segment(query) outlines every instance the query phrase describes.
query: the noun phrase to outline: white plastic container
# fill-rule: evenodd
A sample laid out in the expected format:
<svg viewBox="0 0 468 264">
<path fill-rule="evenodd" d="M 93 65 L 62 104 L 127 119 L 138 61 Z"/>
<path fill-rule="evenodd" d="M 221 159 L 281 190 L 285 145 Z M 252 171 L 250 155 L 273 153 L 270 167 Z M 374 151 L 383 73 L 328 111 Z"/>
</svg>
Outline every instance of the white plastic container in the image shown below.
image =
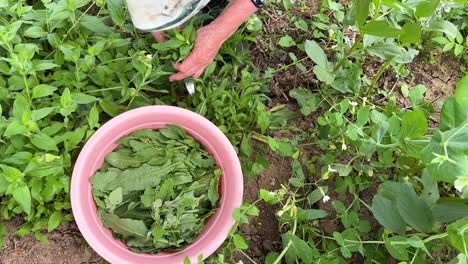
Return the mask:
<svg viewBox="0 0 468 264">
<path fill-rule="evenodd" d="M 192 17 L 202 9 L 210 0 L 126 0 L 127 2 L 129 12 L 133 23 L 135 27 L 141 30 L 150 32 L 157 31 L 161 31 L 177 27 Z"/>
</svg>

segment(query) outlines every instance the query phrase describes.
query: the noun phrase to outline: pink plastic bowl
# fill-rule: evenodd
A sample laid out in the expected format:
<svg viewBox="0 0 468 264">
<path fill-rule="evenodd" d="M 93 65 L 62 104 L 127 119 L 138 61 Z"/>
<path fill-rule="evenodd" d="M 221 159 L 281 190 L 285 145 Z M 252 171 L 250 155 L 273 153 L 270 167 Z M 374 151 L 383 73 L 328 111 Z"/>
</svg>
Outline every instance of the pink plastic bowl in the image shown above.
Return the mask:
<svg viewBox="0 0 468 264">
<path fill-rule="evenodd" d="M 198 256 L 208 257 L 223 243 L 234 224 L 232 213 L 233 209 L 241 205 L 243 194 L 243 178 L 240 163 L 233 147 L 227 138 L 217 127 L 204 117 L 182 108 L 166 106 L 150 106 L 136 109 L 126 112 L 112 119 L 106 123 L 88 140 L 77 159 L 72 176 L 71 187 L 71 203 L 75 220 L 82 234 L 91 247 L 100 255 L 108 261 L 117 264 L 138 264 L 151 263 L 178 264 L 183 263 L 184 257 L 188 256 L 193 263 L 197 263 Z M 207 221 L 204 229 L 194 242 L 181 251 L 155 254 L 156 255 L 132 253 L 122 242 L 113 238 L 110 230 L 104 227 L 101 221 L 97 216 L 96 206 L 91 193 L 92 188 L 89 179 L 103 163 L 104 157 L 117 146 L 115 142 L 122 137 L 136 130 L 147 128 L 157 129 L 165 126 L 165 124 L 176 124 L 184 128 L 186 132 L 199 141 L 215 157 L 217 164 L 224 172 L 220 181 L 220 205 L 218 211 L 211 217 Z"/>
</svg>

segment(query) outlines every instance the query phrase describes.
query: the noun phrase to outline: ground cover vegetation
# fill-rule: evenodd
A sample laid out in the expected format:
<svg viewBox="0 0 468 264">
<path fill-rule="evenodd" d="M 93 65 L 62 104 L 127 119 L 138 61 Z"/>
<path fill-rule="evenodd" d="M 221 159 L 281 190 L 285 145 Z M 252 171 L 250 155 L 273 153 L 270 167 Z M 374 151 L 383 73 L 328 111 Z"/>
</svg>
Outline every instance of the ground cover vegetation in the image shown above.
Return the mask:
<svg viewBox="0 0 468 264">
<path fill-rule="evenodd" d="M 182 82 L 170 83 L 167 78 L 174 72 L 170 62 L 185 59 L 193 46 L 196 29 L 213 19 L 209 14 L 201 14 L 184 26 L 183 31 L 169 30 L 167 42 L 156 44 L 150 35 L 134 30 L 122 0 L 4 1 L 0 2 L 0 119 L 0 190 L 2 223 L 18 217 L 24 220 L 14 234 L 21 236 L 33 234 L 41 242 L 47 243 L 47 233 L 72 220 L 69 197 L 69 182 L 74 160 L 85 142 L 102 123 L 127 110 L 146 105 L 169 104 L 190 109 L 208 118 L 226 134 L 239 153 L 246 181 L 246 203 L 232 213 L 237 223 L 223 246 L 206 263 L 231 263 L 241 260 L 245 263 L 436 263 L 467 263 L 468 204 L 468 96 L 467 53 L 468 9 L 465 1 L 408 1 L 386 0 L 295 2 L 288 0 L 275 1 L 248 21 L 226 42 L 213 62 L 199 79 L 193 80 L 197 89 L 193 96 L 188 95 Z M 255 243 L 255 237 L 271 232 L 271 244 Z M 425 71 L 432 71 L 431 79 L 423 79 Z M 0 237 L 9 235 L 1 224 Z M 280 169 L 281 175 L 272 173 L 270 168 Z"/>
</svg>

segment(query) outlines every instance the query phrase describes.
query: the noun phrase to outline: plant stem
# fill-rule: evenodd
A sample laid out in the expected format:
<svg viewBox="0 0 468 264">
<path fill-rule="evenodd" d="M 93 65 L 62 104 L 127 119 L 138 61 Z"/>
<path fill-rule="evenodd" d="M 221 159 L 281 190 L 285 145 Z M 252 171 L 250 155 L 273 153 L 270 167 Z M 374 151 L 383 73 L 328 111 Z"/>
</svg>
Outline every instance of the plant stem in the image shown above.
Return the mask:
<svg viewBox="0 0 468 264">
<path fill-rule="evenodd" d="M 252 139 L 254 139 L 260 142 L 267 144 L 269 144 L 267 139 L 263 136 L 259 134 L 258 135 L 252 134 Z"/>
<path fill-rule="evenodd" d="M 242 250 L 237 250 L 240 252 L 252 263 L 255 264 L 259 264 L 255 261 Z"/>
<path fill-rule="evenodd" d="M 25 89 L 28 101 L 31 102 L 30 92 L 29 87 L 28 81 L 25 74 L 21 75 L 23 76 L 24 83 L 25 85 Z"/>
<path fill-rule="evenodd" d="M 292 244 L 292 241 L 290 240 L 287 245 L 282 251 L 273 264 L 277 264 L 281 262 L 281 260 L 287 252 Z M 294 224 L 292 232 L 293 236 L 295 234 L 297 227 L 297 215 L 295 215 L 294 219 Z"/>
<path fill-rule="evenodd" d="M 358 46 L 363 39 L 363 37 L 361 34 L 356 40 L 352 46 L 343 57 L 338 64 L 334 67 L 333 72 L 334 73 L 335 73 L 339 70 L 346 60 L 354 51 Z"/>
<path fill-rule="evenodd" d="M 372 92 L 373 92 L 375 86 L 383 73 L 393 61 L 394 59 L 394 57 L 392 57 L 383 64 L 377 73 L 372 82 L 371 86 L 367 92 L 365 93 L 368 95 Z"/>
<path fill-rule="evenodd" d="M 272 74 L 276 73 L 283 70 L 288 69 L 288 68 L 297 64 L 309 58 L 307 57 L 303 57 L 305 58 L 302 58 L 298 60 L 294 61 L 294 62 L 287 65 L 285 65 L 273 71 Z"/>
</svg>

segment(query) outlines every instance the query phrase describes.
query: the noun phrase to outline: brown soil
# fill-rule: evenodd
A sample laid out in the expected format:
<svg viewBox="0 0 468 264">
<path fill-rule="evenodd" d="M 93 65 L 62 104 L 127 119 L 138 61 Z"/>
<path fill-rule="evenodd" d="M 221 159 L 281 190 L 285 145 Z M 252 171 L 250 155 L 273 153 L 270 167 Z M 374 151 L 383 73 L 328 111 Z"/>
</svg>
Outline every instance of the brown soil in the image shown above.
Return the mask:
<svg viewBox="0 0 468 264">
<path fill-rule="evenodd" d="M 251 258 L 262 263 L 265 257 L 268 252 L 281 250 L 281 238 L 279 232 L 279 225 L 275 213 L 277 208 L 260 201 L 257 206 L 260 211 L 260 215 L 256 218 L 251 218 L 250 225 L 244 225 L 240 227 L 250 247 L 246 252 Z M 270 166 L 253 180 L 246 180 L 246 186 L 244 196 L 244 201 L 251 203 L 255 202 L 258 198 L 259 189 L 274 190 L 278 190 L 282 184 L 286 183 L 290 177 L 291 169 L 291 163 L 290 159 L 280 157 L 270 152 L 267 156 L 270 163 Z M 245 263 L 251 263 L 241 255 L 237 255 L 236 258 L 241 260 Z"/>
<path fill-rule="evenodd" d="M 62 226 L 53 232 L 45 235 L 49 241 L 47 245 L 40 242 L 32 235 L 28 235 L 23 237 L 13 236 L 13 232 L 21 225 L 21 221 L 18 219 L 4 223 L 8 231 L 8 235 L 5 239 L 4 245 L 0 253 L 0 264 L 57 264 L 55 263 L 65 264 L 106 263 L 90 248 L 82 237 L 77 227 L 73 222 Z"/>
</svg>

